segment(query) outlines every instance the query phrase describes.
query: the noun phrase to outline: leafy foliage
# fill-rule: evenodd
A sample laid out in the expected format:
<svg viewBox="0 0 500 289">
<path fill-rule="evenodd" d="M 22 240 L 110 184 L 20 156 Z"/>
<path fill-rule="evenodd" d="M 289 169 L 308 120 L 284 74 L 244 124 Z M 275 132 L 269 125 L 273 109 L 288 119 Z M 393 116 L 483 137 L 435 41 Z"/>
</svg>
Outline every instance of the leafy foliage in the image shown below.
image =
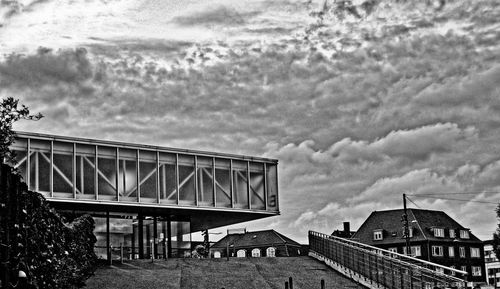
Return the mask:
<svg viewBox="0 0 500 289">
<path fill-rule="evenodd" d="M 493 247 L 495 254 L 498 259 L 500 259 L 500 223 L 499 223 L 495 232 L 494 234 L 493 232 L 493 237 L 492 241 L 493 243 Z M 500 219 L 500 204 L 499 204 L 496 209 L 497 218 Z"/>
<path fill-rule="evenodd" d="M 0 104 L 0 155 L 4 160 L 11 161 L 13 160 L 13 155 L 9 148 L 14 141 L 15 134 L 12 128 L 13 123 L 21 119 L 34 120 L 38 120 L 44 116 L 39 113 L 35 115 L 31 115 L 28 108 L 24 105 L 19 106 L 19 100 L 9 97 L 7 98 L 2 100 Z"/>
<path fill-rule="evenodd" d="M 28 282 L 34 288 L 77 288 L 85 286 L 85 280 L 93 274 L 97 258 L 94 252 L 94 246 L 96 239 L 93 234 L 94 226 L 94 219 L 88 215 L 77 218 L 70 224 L 66 224 L 61 216 L 49 205 L 41 194 L 27 190 L 26 184 L 22 182 L 20 176 L 11 172 L 11 167 L 3 165 L 2 174 L 10 174 L 9 188 L 0 190 L 0 203 L 8 201 L 7 205 L 16 208 L 9 218 L 10 242 L 11 253 L 9 262 L 13 266 L 9 269 L 14 273 L 22 269 L 27 275 Z M 10 197 L 5 196 L 10 193 Z"/>
<path fill-rule="evenodd" d="M 97 258 L 94 252 L 95 236 L 93 235 L 94 221 L 91 216 L 86 215 L 76 219 L 70 224 L 66 224 L 63 219 L 46 201 L 42 195 L 28 190 L 27 186 L 15 169 L 6 164 L 1 164 L 0 171 L 0 242 L 2 246 L 1 262 L 7 265 L 6 270 L 0 274 L 3 282 L 8 282 L 16 286 L 17 273 L 20 269 L 26 273 L 27 281 L 31 288 L 77 288 L 85 286 L 85 280 L 93 274 Z M 11 97 L 0 101 L 0 156 L 5 163 L 14 163 L 14 156 L 10 148 L 15 139 L 15 133 L 12 129 L 13 123 L 21 119 L 36 120 L 43 118 L 41 114 L 31 115 L 28 108 L 23 105 L 19 106 L 19 101 Z"/>
</svg>

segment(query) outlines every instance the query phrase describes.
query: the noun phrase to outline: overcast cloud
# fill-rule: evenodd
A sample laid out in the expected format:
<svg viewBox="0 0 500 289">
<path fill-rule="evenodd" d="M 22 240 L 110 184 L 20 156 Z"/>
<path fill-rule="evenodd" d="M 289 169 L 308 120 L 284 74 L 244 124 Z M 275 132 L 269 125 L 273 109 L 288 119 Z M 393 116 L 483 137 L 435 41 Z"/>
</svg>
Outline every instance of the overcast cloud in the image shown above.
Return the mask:
<svg viewBox="0 0 500 289">
<path fill-rule="evenodd" d="M 401 208 L 403 192 L 409 194 L 413 206 L 444 211 L 483 239 L 489 239 L 498 224 L 494 211 L 500 195 L 500 24 L 500 3 L 495 0 L 461 1 L 457 0 L 437 1 L 353 1 L 356 10 L 342 10 L 334 2 L 277 0 L 271 1 L 247 0 L 237 4 L 230 0 L 169 2 L 159 1 L 1 1 L 0 14 L 0 97 L 16 96 L 33 111 L 46 115 L 40 122 L 20 122 L 15 129 L 29 131 L 270 157 L 279 159 L 281 216 L 241 225 L 253 229 L 273 228 L 301 242 L 305 242 L 309 228 L 329 234 L 347 220 L 355 230 L 373 210 Z M 443 194 L 440 199 L 418 196 L 430 193 Z M 458 202 L 450 198 L 483 202 Z M 452 193 L 474 193 L 470 195 L 449 195 Z"/>
</svg>

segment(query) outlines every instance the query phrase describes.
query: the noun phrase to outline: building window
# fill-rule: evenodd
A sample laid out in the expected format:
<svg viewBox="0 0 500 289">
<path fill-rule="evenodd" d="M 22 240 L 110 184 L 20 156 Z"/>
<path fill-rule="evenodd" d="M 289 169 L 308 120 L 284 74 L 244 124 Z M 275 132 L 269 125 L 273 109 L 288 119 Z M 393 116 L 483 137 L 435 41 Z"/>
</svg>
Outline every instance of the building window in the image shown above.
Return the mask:
<svg viewBox="0 0 500 289">
<path fill-rule="evenodd" d="M 441 246 L 432 246 L 432 256 L 443 256 L 443 247 Z"/>
<path fill-rule="evenodd" d="M 421 247 L 419 246 L 411 246 L 411 254 L 413 257 L 417 257 L 421 256 Z"/>
<path fill-rule="evenodd" d="M 383 230 L 377 230 L 373 232 L 373 240 L 382 240 L 383 238 Z"/>
<path fill-rule="evenodd" d="M 413 237 L 413 227 L 408 227 L 408 237 L 411 238 Z M 403 228 L 402 234 L 403 238 L 407 237 L 405 235 L 405 229 Z"/>
<path fill-rule="evenodd" d="M 459 247 L 459 254 L 461 258 L 465 258 L 466 257 L 465 248 L 466 247 Z"/>
<path fill-rule="evenodd" d="M 456 272 L 455 274 L 455 271 L 450 271 L 450 275 L 453 276 L 455 276 Z M 450 267 L 450 268 L 455 269 L 457 268 L 453 265 L 451 266 Z"/>
<path fill-rule="evenodd" d="M 480 258 L 480 249 L 478 248 L 470 248 L 471 252 L 471 258 Z"/>
<path fill-rule="evenodd" d="M 449 257 L 455 257 L 455 253 L 454 248 L 453 246 L 449 246 L 448 249 Z"/>
<path fill-rule="evenodd" d="M 465 239 L 469 239 L 469 231 L 467 230 L 460 230 L 460 238 Z"/>
<path fill-rule="evenodd" d="M 472 276 L 481 276 L 481 267 L 479 266 L 472 266 Z"/>
<path fill-rule="evenodd" d="M 266 256 L 269 257 L 276 257 L 276 249 L 274 247 L 271 247 L 267 248 L 266 252 Z"/>
<path fill-rule="evenodd" d="M 456 237 L 455 230 L 453 229 L 449 229 L 449 234 L 450 238 L 455 238 Z"/>
<path fill-rule="evenodd" d="M 261 257 L 261 253 L 260 249 L 256 248 L 251 251 L 252 257 Z"/>
<path fill-rule="evenodd" d="M 444 229 L 442 228 L 434 228 L 433 231 L 434 231 L 434 235 L 435 237 L 439 237 L 443 238 L 444 236 Z"/>
<path fill-rule="evenodd" d="M 461 266 L 461 271 L 463 271 L 467 272 L 467 270 L 466 266 Z"/>
<path fill-rule="evenodd" d="M 221 252 L 217 251 L 215 251 L 214 254 L 214 258 L 221 258 Z"/>
<path fill-rule="evenodd" d="M 246 251 L 242 249 L 241 249 L 237 251 L 237 257 L 246 257 Z"/>
<path fill-rule="evenodd" d="M 390 247 L 392 248 L 388 248 L 388 251 L 395 253 L 397 253 L 397 247 Z"/>
</svg>

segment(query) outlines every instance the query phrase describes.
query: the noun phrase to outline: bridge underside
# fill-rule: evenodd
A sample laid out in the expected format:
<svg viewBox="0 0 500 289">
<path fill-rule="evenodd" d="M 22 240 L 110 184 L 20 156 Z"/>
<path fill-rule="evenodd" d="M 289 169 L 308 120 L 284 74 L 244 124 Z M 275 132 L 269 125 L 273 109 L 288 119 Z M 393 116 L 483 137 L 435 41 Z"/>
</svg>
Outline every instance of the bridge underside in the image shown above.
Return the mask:
<svg viewBox="0 0 500 289">
<path fill-rule="evenodd" d="M 169 208 L 161 207 L 139 206 L 136 204 L 130 206 L 119 204 L 94 203 L 94 202 L 83 203 L 80 201 L 73 202 L 48 199 L 53 207 L 60 211 L 83 213 L 87 212 L 93 215 L 101 215 L 109 213 L 113 216 L 140 216 L 156 217 L 160 219 L 166 219 L 188 221 L 190 222 L 190 228 L 191 232 L 196 232 L 233 224 L 250 221 L 267 217 L 276 216 L 272 213 L 267 214 L 261 213 L 248 212 L 225 210 L 208 210 L 184 208 L 177 208 L 173 207 Z"/>
</svg>

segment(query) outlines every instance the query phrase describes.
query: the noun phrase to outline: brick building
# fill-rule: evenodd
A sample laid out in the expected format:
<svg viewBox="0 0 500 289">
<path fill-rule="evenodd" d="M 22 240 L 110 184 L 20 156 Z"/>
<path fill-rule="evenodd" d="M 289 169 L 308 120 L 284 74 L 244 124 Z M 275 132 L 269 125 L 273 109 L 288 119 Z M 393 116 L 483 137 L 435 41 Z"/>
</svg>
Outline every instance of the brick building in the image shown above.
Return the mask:
<svg viewBox="0 0 500 289">
<path fill-rule="evenodd" d="M 485 275 L 484 250 L 482 241 L 472 234 L 469 229 L 464 227 L 443 212 L 439 211 L 416 209 L 408 209 L 409 236 L 411 255 L 417 258 L 468 272 L 467 280 L 476 284 L 485 282 Z M 402 221 L 403 209 L 375 211 L 370 215 L 352 237 L 356 241 L 398 253 L 406 255 L 406 240 Z"/>
<path fill-rule="evenodd" d="M 273 230 L 265 230 L 261 231 L 245 231 L 234 233 L 230 233 L 210 247 L 210 254 L 212 258 L 217 258 L 226 257 L 228 252 L 230 257 L 283 257 L 307 255 L 307 249 L 304 249 L 300 244 L 289 238 Z"/>
</svg>

